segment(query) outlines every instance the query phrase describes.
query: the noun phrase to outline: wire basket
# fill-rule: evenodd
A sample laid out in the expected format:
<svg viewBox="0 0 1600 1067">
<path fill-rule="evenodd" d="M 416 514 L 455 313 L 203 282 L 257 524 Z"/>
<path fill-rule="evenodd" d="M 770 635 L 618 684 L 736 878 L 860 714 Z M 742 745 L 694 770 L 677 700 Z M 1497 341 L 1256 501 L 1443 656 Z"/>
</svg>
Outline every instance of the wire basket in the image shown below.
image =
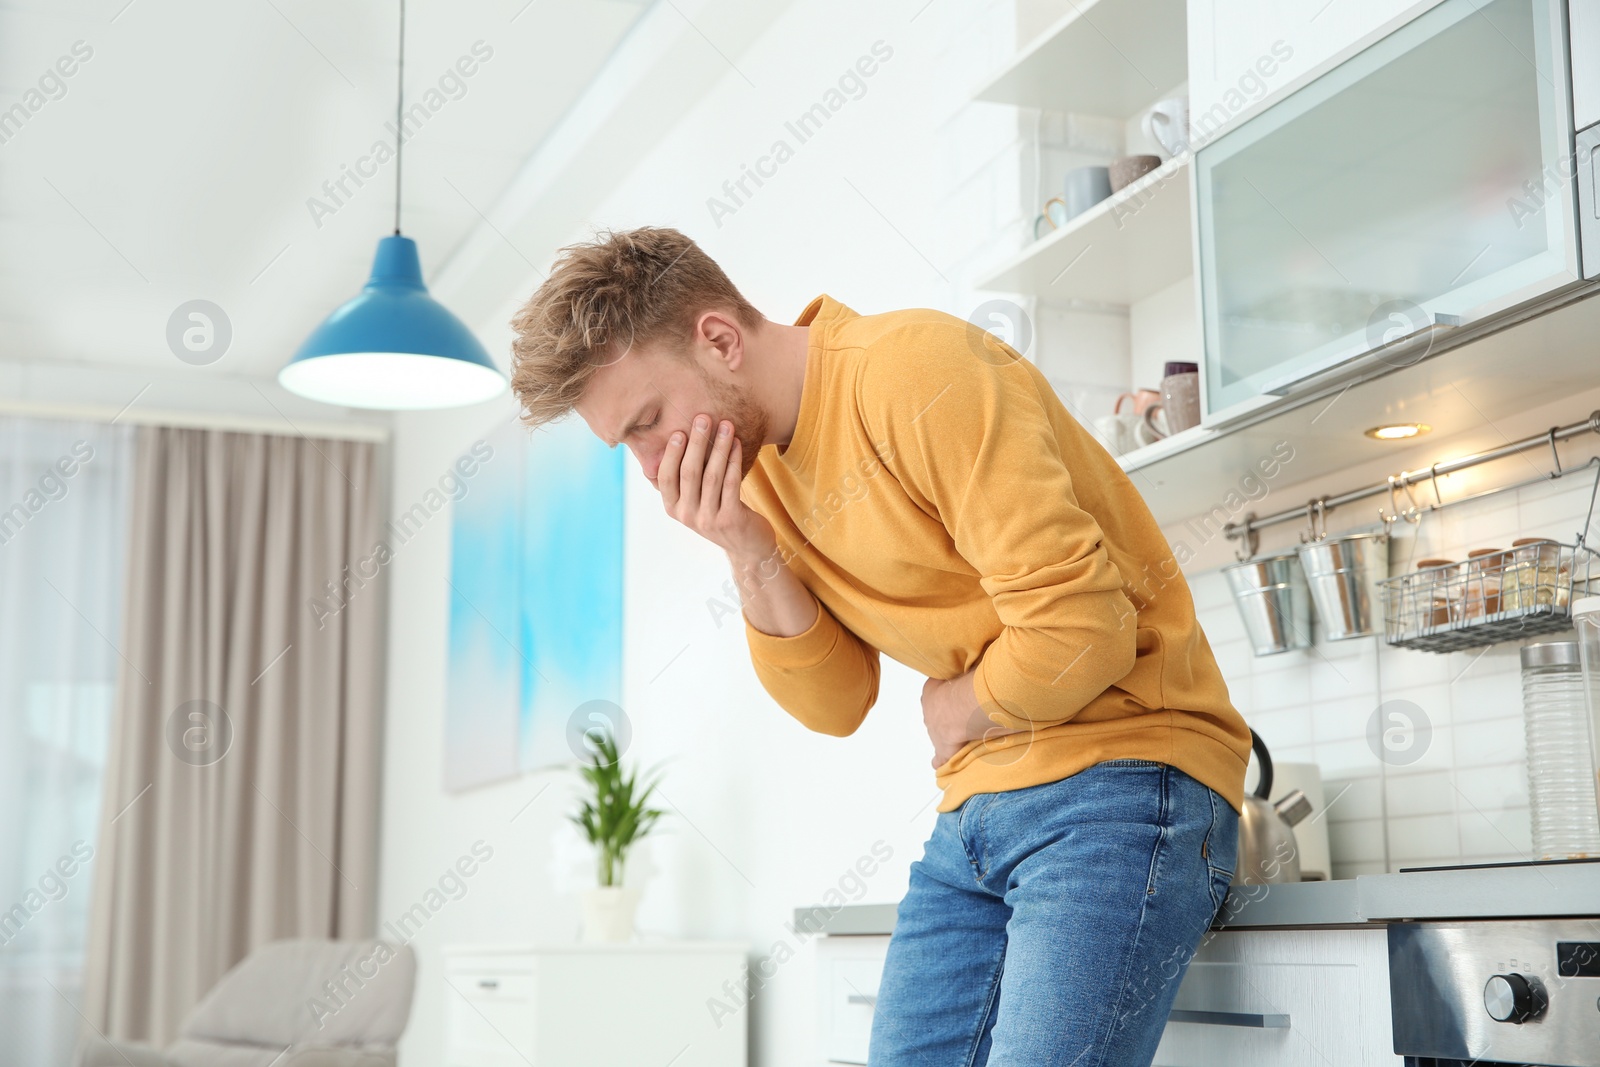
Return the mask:
<svg viewBox="0 0 1600 1067">
<path fill-rule="evenodd" d="M 1455 563 L 1432 566 L 1380 581 L 1386 610 L 1386 642 L 1393 646 L 1436 652 L 1448 652 L 1571 629 L 1571 603 L 1600 589 L 1600 555 L 1580 541 L 1570 544 L 1547 539 Z"/>
</svg>

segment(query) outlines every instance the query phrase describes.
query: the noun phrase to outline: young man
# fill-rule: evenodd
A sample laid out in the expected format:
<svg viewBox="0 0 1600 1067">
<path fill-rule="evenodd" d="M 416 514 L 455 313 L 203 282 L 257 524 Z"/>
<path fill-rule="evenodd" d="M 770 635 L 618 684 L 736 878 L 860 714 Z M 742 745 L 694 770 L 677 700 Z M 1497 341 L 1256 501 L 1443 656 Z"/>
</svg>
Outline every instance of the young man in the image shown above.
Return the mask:
<svg viewBox="0 0 1600 1067">
<path fill-rule="evenodd" d="M 1173 554 L 1140 496 L 1109 454 L 1067 412 L 1039 370 L 988 333 L 950 314 L 920 308 L 866 316 L 819 295 L 790 327 L 764 319 L 695 243 L 674 229 L 640 228 L 569 247 L 515 321 L 513 387 L 533 425 L 576 411 L 604 442 L 630 448 L 669 514 L 726 551 L 738 583 L 752 662 L 769 695 L 809 729 L 844 737 L 856 729 L 877 698 L 881 652 L 927 676 L 921 703 L 942 800 L 922 858 L 912 864 L 876 1002 L 871 1067 L 1021 1067 L 1149 1064 L 1188 960 L 1222 902 L 1233 870 L 1250 732 L 1232 705 Z"/>
</svg>

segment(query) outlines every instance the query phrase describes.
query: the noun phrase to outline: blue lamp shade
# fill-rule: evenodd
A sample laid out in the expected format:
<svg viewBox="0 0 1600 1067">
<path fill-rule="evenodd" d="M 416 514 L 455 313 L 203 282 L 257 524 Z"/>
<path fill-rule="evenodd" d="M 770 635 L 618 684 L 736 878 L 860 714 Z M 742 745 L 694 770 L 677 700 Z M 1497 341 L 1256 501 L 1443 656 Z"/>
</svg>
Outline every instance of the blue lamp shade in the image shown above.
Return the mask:
<svg viewBox="0 0 1600 1067">
<path fill-rule="evenodd" d="M 408 237 L 396 235 L 380 239 L 370 279 L 360 294 L 335 310 L 308 338 L 279 375 L 279 383 L 289 391 L 311 399 L 349 407 L 407 410 L 460 406 L 490 399 L 503 391 L 507 382 L 477 339 L 460 320 L 428 294 L 422 278 L 416 243 Z"/>
</svg>

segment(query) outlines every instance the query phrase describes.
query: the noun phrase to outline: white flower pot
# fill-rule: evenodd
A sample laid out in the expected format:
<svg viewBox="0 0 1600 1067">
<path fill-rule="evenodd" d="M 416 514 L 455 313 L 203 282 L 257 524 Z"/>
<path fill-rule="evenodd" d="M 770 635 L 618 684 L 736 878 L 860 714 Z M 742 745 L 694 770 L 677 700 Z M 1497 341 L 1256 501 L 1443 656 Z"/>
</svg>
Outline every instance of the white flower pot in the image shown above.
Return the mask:
<svg viewBox="0 0 1600 1067">
<path fill-rule="evenodd" d="M 635 915 L 640 895 L 639 888 L 617 886 L 587 887 L 580 892 L 583 920 L 582 941 L 586 943 L 604 943 L 627 942 L 633 938 Z"/>
</svg>

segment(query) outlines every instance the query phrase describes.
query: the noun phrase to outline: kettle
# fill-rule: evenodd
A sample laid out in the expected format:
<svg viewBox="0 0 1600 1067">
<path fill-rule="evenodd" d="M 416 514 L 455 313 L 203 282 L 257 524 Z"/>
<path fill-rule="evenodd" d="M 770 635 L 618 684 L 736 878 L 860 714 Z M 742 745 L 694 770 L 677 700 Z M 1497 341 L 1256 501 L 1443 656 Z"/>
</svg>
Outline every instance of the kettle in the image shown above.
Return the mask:
<svg viewBox="0 0 1600 1067">
<path fill-rule="evenodd" d="M 1269 801 L 1274 777 L 1271 757 L 1261 737 L 1252 730 L 1252 748 L 1258 759 L 1260 773 L 1254 793 L 1245 797 L 1240 820 L 1236 868 L 1231 884 L 1254 885 L 1296 882 L 1301 880 L 1299 853 L 1292 828 L 1312 812 L 1312 804 L 1302 790 L 1294 789 L 1274 804 Z"/>
</svg>

